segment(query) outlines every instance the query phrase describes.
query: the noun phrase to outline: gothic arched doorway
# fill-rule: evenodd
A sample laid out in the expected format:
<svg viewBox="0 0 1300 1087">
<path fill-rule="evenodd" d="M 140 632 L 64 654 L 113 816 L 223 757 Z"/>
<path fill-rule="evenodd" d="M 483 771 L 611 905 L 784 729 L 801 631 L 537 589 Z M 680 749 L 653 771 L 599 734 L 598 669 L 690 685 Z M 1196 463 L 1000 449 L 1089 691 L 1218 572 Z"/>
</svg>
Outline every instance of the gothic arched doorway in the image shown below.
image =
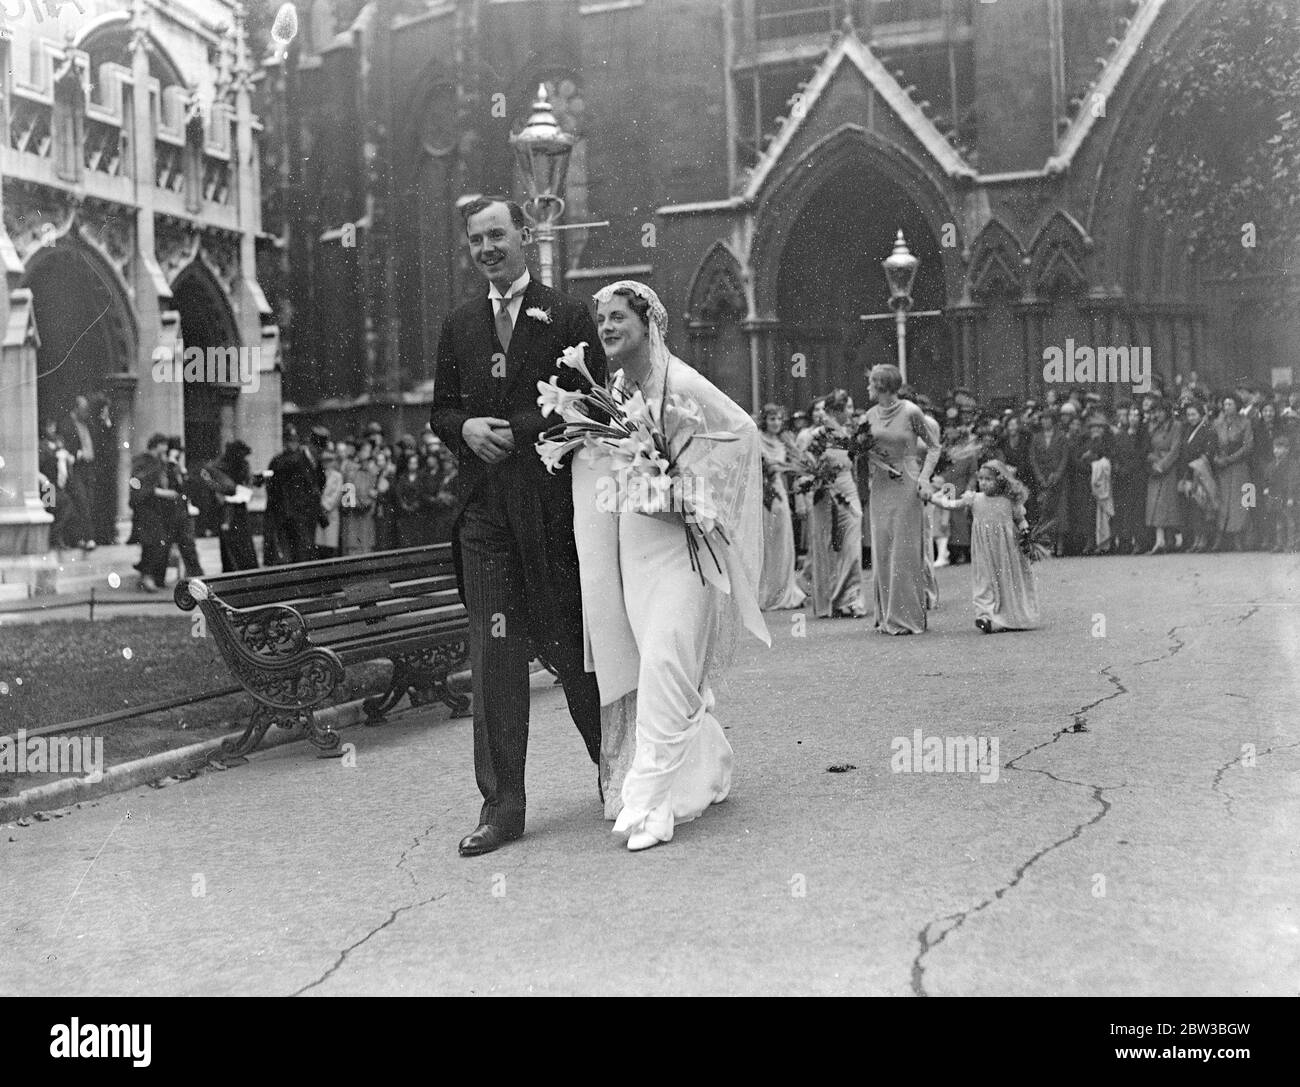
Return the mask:
<svg viewBox="0 0 1300 1087">
<path fill-rule="evenodd" d="M 206 359 L 212 356 L 210 349 L 240 349 L 241 342 L 233 310 L 219 283 L 199 257 L 177 274 L 172 284 L 173 306 L 179 314 L 186 363 L 191 358 L 191 349 L 202 351 Z M 206 379 L 218 375 L 208 374 L 205 367 L 205 381 L 186 380 L 183 387 L 184 441 L 190 474 L 194 475 L 201 465 L 219 456 L 225 442 L 232 439 L 235 401 L 239 393 L 239 385 Z M 216 532 L 219 522 L 219 512 L 210 493 L 195 491 L 200 511 L 197 528 L 200 535 Z"/>
<path fill-rule="evenodd" d="M 119 281 L 99 256 L 83 244 L 65 239 L 55 246 L 42 248 L 33 253 L 22 284 L 32 290 L 34 315 L 40 343 L 37 353 L 37 397 L 39 426 L 43 435 L 51 422 L 70 448 L 89 438 L 93 461 L 83 448 L 83 467 L 78 494 L 84 492 L 88 530 L 98 544 L 116 542 L 119 460 L 117 449 L 125 437 L 119 433 L 116 397 L 132 387 L 135 330 L 130 309 Z M 82 396 L 88 409 L 81 415 L 82 430 L 71 417 Z"/>
<path fill-rule="evenodd" d="M 946 303 L 944 265 L 940 248 L 924 213 L 902 186 L 870 169 L 867 164 L 850 160 L 828 173 L 789 227 L 779 266 L 776 297 L 787 359 L 804 362 L 804 381 L 794 369 L 789 391 L 798 404 L 838 386 L 848 390 L 860 406 L 867 402 L 866 371 L 873 365 L 898 359 L 893 320 L 862 321 L 862 314 L 888 314 L 888 288 L 880 262 L 891 254 L 897 230 L 903 230 L 909 249 L 921 261 L 912 290 L 915 311 L 942 309 Z M 942 393 L 952 382 L 950 335 L 944 317 L 911 318 L 907 330 L 909 384 L 932 395 Z"/>
</svg>

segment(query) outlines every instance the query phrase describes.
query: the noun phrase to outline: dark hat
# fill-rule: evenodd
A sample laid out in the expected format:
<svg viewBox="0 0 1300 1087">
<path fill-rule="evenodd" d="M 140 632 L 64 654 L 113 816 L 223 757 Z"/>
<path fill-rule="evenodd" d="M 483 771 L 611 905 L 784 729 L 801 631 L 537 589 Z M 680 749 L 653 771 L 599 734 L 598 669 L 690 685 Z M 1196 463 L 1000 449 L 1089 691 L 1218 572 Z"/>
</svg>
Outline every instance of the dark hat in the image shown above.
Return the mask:
<svg viewBox="0 0 1300 1087">
<path fill-rule="evenodd" d="M 228 443 L 225 448 L 225 453 L 227 457 L 231 457 L 242 458 L 250 455 L 252 451 L 250 446 L 241 440 L 236 439 Z"/>
<path fill-rule="evenodd" d="M 167 443 L 169 450 L 175 450 L 184 451 L 184 447 L 182 437 L 173 435 L 167 439 Z"/>
<path fill-rule="evenodd" d="M 152 449 L 158 445 L 166 445 L 170 442 L 167 435 L 160 433 L 154 433 L 148 440 L 146 444 L 146 449 Z"/>
</svg>

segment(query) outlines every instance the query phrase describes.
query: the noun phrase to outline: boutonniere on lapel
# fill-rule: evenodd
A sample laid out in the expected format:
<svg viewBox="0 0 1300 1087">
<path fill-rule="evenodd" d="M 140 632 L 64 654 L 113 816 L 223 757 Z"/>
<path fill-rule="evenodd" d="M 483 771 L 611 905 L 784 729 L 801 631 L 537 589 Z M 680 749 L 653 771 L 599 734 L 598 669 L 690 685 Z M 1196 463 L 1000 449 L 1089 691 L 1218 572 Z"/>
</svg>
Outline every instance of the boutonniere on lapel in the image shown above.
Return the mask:
<svg viewBox="0 0 1300 1087">
<path fill-rule="evenodd" d="M 541 307 L 530 307 L 525 312 L 527 316 L 548 325 L 552 324 L 552 317 L 550 311 Z"/>
</svg>

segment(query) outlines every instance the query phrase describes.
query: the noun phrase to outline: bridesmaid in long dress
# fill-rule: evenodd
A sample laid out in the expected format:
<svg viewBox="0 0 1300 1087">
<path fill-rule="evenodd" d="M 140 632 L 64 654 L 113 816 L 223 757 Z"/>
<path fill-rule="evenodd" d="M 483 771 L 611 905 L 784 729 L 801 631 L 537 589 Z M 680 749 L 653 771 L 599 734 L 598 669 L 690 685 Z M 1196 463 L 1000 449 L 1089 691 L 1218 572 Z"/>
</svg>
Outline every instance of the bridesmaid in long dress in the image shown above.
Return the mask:
<svg viewBox="0 0 1300 1087">
<path fill-rule="evenodd" d="M 951 500 L 939 493 L 931 495 L 930 502 L 948 509 L 966 507 L 972 509 L 972 598 L 976 613 L 975 624 L 983 633 L 1031 629 L 1039 625 L 1040 615 L 1033 573 L 1028 560 L 1018 547 L 1019 532 L 1027 527 L 1025 503 L 1029 494 L 1013 470 L 998 460 L 989 460 L 978 470 L 977 488 Z"/>
<path fill-rule="evenodd" d="M 871 455 L 870 508 L 875 629 L 888 634 L 920 633 L 926 629 L 925 566 L 925 503 L 933 492 L 930 480 L 940 453 L 939 439 L 931 431 L 924 414 L 916 404 L 897 398 L 903 381 L 897 367 L 886 364 L 872 368 L 869 378 L 871 394 L 877 403 L 866 414 L 875 448 Z M 923 465 L 919 459 L 920 445 L 928 450 Z"/>
<path fill-rule="evenodd" d="M 791 451 L 783 434 L 784 412 L 778 404 L 766 404 L 763 410 L 760 435 L 764 471 L 768 481 L 763 518 L 764 552 L 762 575 L 758 592 L 760 608 L 766 609 L 793 609 L 801 607 L 807 596 L 796 583 L 795 548 L 787 481 L 790 475 L 798 470 L 791 460 Z"/>
<path fill-rule="evenodd" d="M 845 426 L 853 411 L 852 400 L 844 389 L 837 389 L 825 399 L 825 423 L 814 431 L 809 443 L 810 453 L 822 448 L 817 458 L 819 467 L 824 471 L 833 467 L 835 476 L 820 499 L 814 502 L 810 516 L 809 549 L 809 566 L 814 614 L 818 617 L 861 618 L 867 615 L 862 590 L 862 510 L 852 472 L 852 462 L 848 447 L 851 438 Z"/>
</svg>

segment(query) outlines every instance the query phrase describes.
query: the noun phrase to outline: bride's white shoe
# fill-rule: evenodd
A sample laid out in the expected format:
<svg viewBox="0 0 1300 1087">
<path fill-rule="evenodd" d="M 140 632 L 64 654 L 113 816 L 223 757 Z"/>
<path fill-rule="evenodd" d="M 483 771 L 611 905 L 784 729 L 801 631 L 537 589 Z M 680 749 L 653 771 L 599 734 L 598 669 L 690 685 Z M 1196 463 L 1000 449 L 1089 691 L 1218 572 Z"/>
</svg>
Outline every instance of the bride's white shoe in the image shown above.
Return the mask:
<svg viewBox="0 0 1300 1087">
<path fill-rule="evenodd" d="M 661 839 L 646 831 L 640 831 L 630 835 L 627 842 L 627 848 L 631 851 L 638 851 L 647 849 L 661 844 Z"/>
</svg>

